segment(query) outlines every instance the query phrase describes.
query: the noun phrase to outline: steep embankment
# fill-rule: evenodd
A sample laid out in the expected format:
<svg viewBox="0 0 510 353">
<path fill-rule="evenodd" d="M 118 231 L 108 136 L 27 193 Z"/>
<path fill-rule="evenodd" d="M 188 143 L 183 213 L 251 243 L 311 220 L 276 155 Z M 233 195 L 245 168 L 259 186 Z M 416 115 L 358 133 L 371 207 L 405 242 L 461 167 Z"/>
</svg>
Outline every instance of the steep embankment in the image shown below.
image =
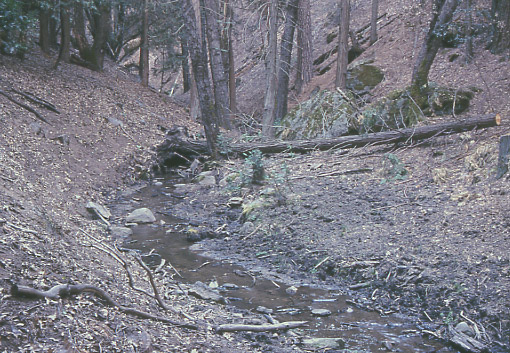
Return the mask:
<svg viewBox="0 0 510 353">
<path fill-rule="evenodd" d="M 109 193 L 125 188 L 146 172 L 151 156 L 151 148 L 164 138 L 157 125 L 186 124 L 197 131 L 196 125 L 184 121 L 185 111 L 156 93 L 144 88 L 114 65 L 107 65 L 105 73 L 96 73 L 75 66 L 61 65 L 56 71 L 52 68 L 53 60 L 32 52 L 23 62 L 0 55 L 0 89 L 12 98 L 35 109 L 48 123 L 43 122 L 32 113 L 0 94 L 0 351 L 108 351 L 113 352 L 150 351 L 233 351 L 244 352 L 251 350 L 243 339 L 232 342 L 204 328 L 193 331 L 124 314 L 92 295 L 81 295 L 76 299 L 28 301 L 10 297 L 10 288 L 13 283 L 45 290 L 57 284 L 92 284 L 106 291 L 119 303 L 179 321 L 190 322 L 186 317 L 161 310 L 152 299 L 132 290 L 122 266 L 104 251 L 100 250 L 102 244 L 111 244 L 100 221 L 92 220 L 85 209 L 87 201 L 103 203 Z M 217 324 L 232 316 L 226 309 L 193 299 L 166 293 L 167 305 L 188 312 L 188 317 L 201 320 L 219 317 Z M 55 105 L 59 114 L 27 100 L 12 90 L 26 92 Z M 135 261 L 131 269 L 137 286 L 150 291 L 147 279 Z"/>
</svg>

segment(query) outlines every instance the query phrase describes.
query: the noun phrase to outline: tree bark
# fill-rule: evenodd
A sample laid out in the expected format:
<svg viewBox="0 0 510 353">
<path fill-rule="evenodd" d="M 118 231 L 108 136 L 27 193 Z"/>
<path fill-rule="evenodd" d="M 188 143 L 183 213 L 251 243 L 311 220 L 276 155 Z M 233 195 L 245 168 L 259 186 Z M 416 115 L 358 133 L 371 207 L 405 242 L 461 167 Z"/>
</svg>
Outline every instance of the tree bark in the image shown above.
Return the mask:
<svg viewBox="0 0 510 353">
<path fill-rule="evenodd" d="M 301 93 L 304 85 L 306 85 L 311 80 L 313 72 L 312 36 L 311 11 L 310 0 L 300 0 L 299 5 L 297 25 L 297 61 L 296 74 L 295 87 L 297 94 Z"/>
<path fill-rule="evenodd" d="M 277 22 L 278 0 L 270 0 L 269 21 L 269 31 L 268 50 L 266 56 L 266 68 L 267 72 L 266 81 L 266 91 L 264 103 L 264 110 L 262 124 L 262 134 L 265 139 L 274 139 L 275 106 L 276 102 L 277 66 L 276 57 L 277 59 Z"/>
<path fill-rule="evenodd" d="M 189 53 L 186 41 L 182 37 L 181 39 L 181 45 L 182 61 L 182 65 L 183 87 L 183 93 L 185 93 L 189 91 L 191 86 L 191 82 L 189 64 Z"/>
<path fill-rule="evenodd" d="M 228 68 L 228 77 L 229 101 L 230 117 L 231 123 L 237 112 L 236 82 L 235 71 L 235 66 L 234 51 L 233 40 L 232 36 L 233 30 L 234 13 L 231 5 L 230 4 L 230 0 L 225 0 L 225 7 L 226 11 L 225 18 L 227 22 L 225 31 L 226 33 L 226 38 L 225 42 L 227 47 L 228 53 L 228 60 L 227 64 Z"/>
<path fill-rule="evenodd" d="M 286 9 L 286 19 L 283 36 L 281 40 L 280 59 L 279 61 L 280 67 L 278 72 L 277 85 L 275 121 L 280 122 L 283 117 L 287 114 L 287 110 L 290 74 L 291 68 L 291 60 L 294 37 L 294 34 L 298 13 L 299 0 L 289 0 Z"/>
<path fill-rule="evenodd" d="M 419 106 L 423 108 L 423 103 L 420 98 L 423 97 L 428 87 L 428 76 L 434 60 L 441 45 L 441 39 L 437 34 L 441 33 L 442 29 L 450 22 L 454 12 L 459 4 L 459 0 L 439 0 L 436 2 L 437 8 L 433 16 L 430 27 L 414 66 L 411 85 L 411 94 Z"/>
<path fill-rule="evenodd" d="M 340 17 L 338 50 L 338 54 L 336 75 L 335 86 L 343 90 L 346 89 L 347 74 L 348 56 L 348 37 L 349 33 L 350 11 L 350 0 L 340 0 Z"/>
<path fill-rule="evenodd" d="M 409 143 L 429 138 L 497 126 L 501 125 L 501 116 L 492 114 L 485 116 L 473 118 L 461 121 L 388 131 L 373 133 L 362 135 L 351 135 L 328 139 L 303 140 L 287 141 L 272 141 L 256 143 L 234 144 L 229 146 L 229 151 L 240 155 L 257 149 L 266 154 L 289 152 L 305 153 L 315 150 L 345 149 L 370 145 L 377 145 L 402 142 Z M 207 153 L 207 147 L 205 143 L 193 140 L 185 140 L 168 135 L 164 143 L 158 147 L 158 159 L 163 162 L 169 154 L 176 152 L 185 156 L 196 156 L 202 154 Z"/>
<path fill-rule="evenodd" d="M 493 53 L 501 53 L 509 49 L 510 49 L 510 1 L 506 0 L 493 0 L 492 3 L 491 13 L 493 18 L 493 35 L 492 40 L 489 47 Z"/>
<path fill-rule="evenodd" d="M 91 62 L 93 66 L 96 71 L 102 71 L 104 62 L 105 48 L 106 45 L 110 27 L 109 25 L 110 11 L 110 6 L 109 2 L 105 2 L 97 0 L 95 2 L 96 9 L 93 14 L 93 32 L 94 41 L 92 47 L 92 54 Z"/>
<path fill-rule="evenodd" d="M 42 4 L 39 10 L 39 44 L 41 49 L 44 53 L 49 54 L 50 46 L 50 34 L 49 27 L 51 12 Z"/>
<path fill-rule="evenodd" d="M 142 9 L 142 14 L 141 43 L 140 50 L 139 69 L 139 73 L 141 81 L 142 86 L 148 87 L 149 81 L 149 40 L 148 33 L 149 21 L 149 17 L 148 0 L 143 0 Z"/>
<path fill-rule="evenodd" d="M 184 25 L 188 41 L 188 46 L 190 54 L 194 78 L 197 88 L 197 92 L 201 115 L 202 123 L 204 127 L 207 143 L 207 150 L 213 158 L 217 158 L 217 152 L 216 141 L 218 133 L 218 129 L 216 113 L 214 107 L 214 102 L 212 98 L 211 87 L 207 65 L 207 54 L 203 47 L 199 35 L 198 37 L 197 23 L 193 6 L 190 0 L 179 0 L 180 7 Z"/>
<path fill-rule="evenodd" d="M 370 39 L 370 43 L 371 45 L 375 43 L 376 42 L 378 38 L 377 29 L 378 9 L 379 1 L 377 0 L 372 0 L 371 17 L 371 26 Z"/>
<path fill-rule="evenodd" d="M 217 115 L 219 124 L 225 128 L 231 129 L 228 113 L 228 81 L 223 59 L 221 47 L 219 24 L 219 9 L 217 0 L 204 0 L 204 7 L 200 10 L 204 12 L 204 16 L 206 21 L 205 26 L 207 35 L 209 55 L 210 60 L 209 61 L 211 70 L 214 93 L 216 113 Z"/>
<path fill-rule="evenodd" d="M 71 26 L 69 9 L 67 3 L 61 3 L 60 8 L 61 36 L 59 54 L 57 61 L 57 63 L 61 61 L 66 63 L 70 63 L 70 54 L 71 32 Z"/>
</svg>

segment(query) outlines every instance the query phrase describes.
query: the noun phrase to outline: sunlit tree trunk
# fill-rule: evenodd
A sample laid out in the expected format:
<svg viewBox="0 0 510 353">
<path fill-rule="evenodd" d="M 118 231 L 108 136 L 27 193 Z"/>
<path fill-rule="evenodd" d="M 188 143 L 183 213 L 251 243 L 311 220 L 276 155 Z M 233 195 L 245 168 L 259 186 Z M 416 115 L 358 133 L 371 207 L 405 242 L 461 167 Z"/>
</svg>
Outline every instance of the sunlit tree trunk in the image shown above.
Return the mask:
<svg viewBox="0 0 510 353">
<path fill-rule="evenodd" d="M 335 86 L 341 89 L 345 89 L 346 87 L 347 74 L 348 56 L 348 39 L 349 33 L 350 11 L 350 0 L 340 0 L 340 17 L 338 49 L 338 54 L 336 75 Z"/>
</svg>

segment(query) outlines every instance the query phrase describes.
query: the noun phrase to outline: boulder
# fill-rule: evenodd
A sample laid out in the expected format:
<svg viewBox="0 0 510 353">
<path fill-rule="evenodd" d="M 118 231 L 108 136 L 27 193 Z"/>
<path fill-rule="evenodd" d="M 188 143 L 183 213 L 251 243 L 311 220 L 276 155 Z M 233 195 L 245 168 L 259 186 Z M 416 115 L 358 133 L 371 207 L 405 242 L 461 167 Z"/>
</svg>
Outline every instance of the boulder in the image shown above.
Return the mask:
<svg viewBox="0 0 510 353">
<path fill-rule="evenodd" d="M 147 208 L 139 208 L 130 213 L 126 218 L 126 222 L 129 223 L 152 223 L 156 221 L 156 219 L 151 210 Z"/>
<path fill-rule="evenodd" d="M 117 239 L 124 239 L 130 237 L 133 233 L 133 232 L 130 228 L 124 227 L 113 226 L 110 230 L 110 235 L 111 233 L 112 238 Z"/>
<path fill-rule="evenodd" d="M 341 338 L 311 338 L 307 339 L 303 339 L 302 343 L 307 347 L 313 349 L 341 349 L 345 348 L 346 344 L 344 340 Z"/>
<path fill-rule="evenodd" d="M 91 213 L 99 217 L 101 217 L 107 220 L 111 217 L 111 214 L 109 210 L 104 206 L 98 204 L 94 202 L 90 201 L 85 206 L 86 209 Z"/>
</svg>

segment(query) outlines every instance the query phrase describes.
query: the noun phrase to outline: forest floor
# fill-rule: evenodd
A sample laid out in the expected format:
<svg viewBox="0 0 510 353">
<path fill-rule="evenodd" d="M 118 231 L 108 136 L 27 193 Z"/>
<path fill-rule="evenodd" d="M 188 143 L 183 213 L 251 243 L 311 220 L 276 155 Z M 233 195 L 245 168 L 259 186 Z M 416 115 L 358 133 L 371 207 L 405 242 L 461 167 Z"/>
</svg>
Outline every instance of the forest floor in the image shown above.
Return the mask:
<svg viewBox="0 0 510 353">
<path fill-rule="evenodd" d="M 463 55 L 459 48 L 440 51 L 430 78 L 439 83 L 479 89 L 467 114 L 476 116 L 499 112 L 504 122 L 499 127 L 427 140 L 413 145 L 382 146 L 344 151 L 315 152 L 305 155 L 285 154 L 263 157 L 267 178 L 261 186 L 189 186 L 173 209 L 175 215 L 215 230 L 224 225 L 220 238 L 205 240 L 204 247 L 243 262 L 248 258 L 278 274 L 295 278 L 305 283 L 336 283 L 350 293 L 359 307 L 384 313 L 403 312 L 429 328 L 430 334 L 448 338 L 448 325 L 466 322 L 479 340 L 489 344 L 489 351 L 509 351 L 510 324 L 509 177 L 494 180 L 499 137 L 510 133 L 510 81 L 508 63 L 482 49 L 476 50 L 474 65 L 465 65 L 450 58 Z M 174 281 L 166 283 L 161 272 L 155 278 L 165 296 L 165 302 L 183 315 L 163 310 L 154 299 L 130 288 L 127 271 L 105 246 L 114 244 L 102 222 L 93 219 L 84 206 L 90 201 L 102 204 L 115 201 L 108 196 L 142 185 L 150 174 L 156 146 L 165 139 L 160 126 L 186 125 L 192 133 L 200 133 L 200 126 L 187 118 L 188 111 L 162 95 L 142 87 L 131 76 L 109 62 L 103 74 L 64 64 L 53 70 L 53 60 L 34 51 L 23 61 L 0 55 L 0 90 L 37 110 L 47 123 L 0 94 L 0 352 L 145 352 L 203 352 L 302 351 L 293 335 L 273 335 L 261 341 L 249 334 L 215 334 L 213 325 L 242 321 L 260 324 L 261 316 L 179 294 Z M 408 83 L 418 36 L 421 27 L 399 16 L 381 34 L 381 40 L 363 54 L 384 70 L 387 78 L 373 91 L 374 99 Z M 10 293 L 13 283 L 45 290 L 57 284 L 86 284 L 103 288 L 119 303 L 185 323 L 196 321 L 200 327 L 194 330 L 136 317 L 119 311 L 90 293 L 57 300 L 37 300 L 14 297 Z M 243 159 L 226 159 L 213 168 L 219 180 L 231 173 L 246 172 Z M 152 291 L 144 270 L 125 254 L 137 287 Z M 60 114 L 28 101 L 11 89 L 28 92 L 55 105 Z M 333 80 L 331 74 L 316 77 L 308 89 L 328 87 Z M 231 196 L 242 196 L 247 216 L 227 205 Z M 435 116 L 425 123 L 446 120 Z M 246 103 L 253 98 L 245 92 Z"/>
</svg>

